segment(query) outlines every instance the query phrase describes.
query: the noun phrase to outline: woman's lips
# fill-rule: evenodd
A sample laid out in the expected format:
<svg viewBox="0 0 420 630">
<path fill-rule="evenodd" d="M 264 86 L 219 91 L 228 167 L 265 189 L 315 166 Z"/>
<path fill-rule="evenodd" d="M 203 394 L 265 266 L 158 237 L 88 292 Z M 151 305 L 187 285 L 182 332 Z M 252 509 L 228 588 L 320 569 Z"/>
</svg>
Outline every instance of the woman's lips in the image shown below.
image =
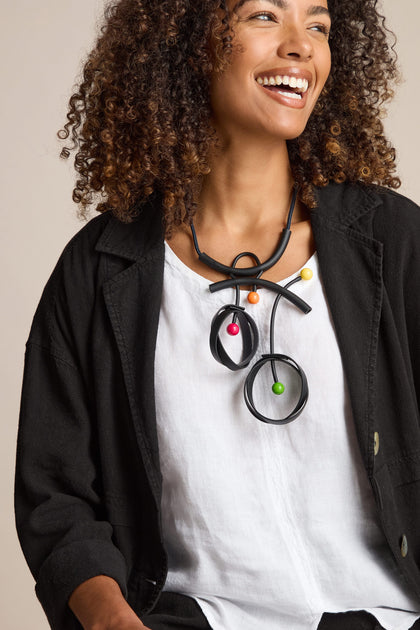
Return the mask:
<svg viewBox="0 0 420 630">
<path fill-rule="evenodd" d="M 264 90 L 265 94 L 273 99 L 279 103 L 292 108 L 301 109 L 305 106 L 307 99 L 308 91 L 298 94 L 294 92 L 290 91 L 286 91 L 282 86 L 266 86 L 258 84 L 260 89 Z"/>
<path fill-rule="evenodd" d="M 302 108 L 307 100 L 307 92 L 309 87 L 313 81 L 313 76 L 308 70 L 292 67 L 286 68 L 276 68 L 268 70 L 258 74 L 255 79 L 259 86 L 266 91 L 266 93 L 274 98 L 279 102 L 291 107 Z"/>
</svg>

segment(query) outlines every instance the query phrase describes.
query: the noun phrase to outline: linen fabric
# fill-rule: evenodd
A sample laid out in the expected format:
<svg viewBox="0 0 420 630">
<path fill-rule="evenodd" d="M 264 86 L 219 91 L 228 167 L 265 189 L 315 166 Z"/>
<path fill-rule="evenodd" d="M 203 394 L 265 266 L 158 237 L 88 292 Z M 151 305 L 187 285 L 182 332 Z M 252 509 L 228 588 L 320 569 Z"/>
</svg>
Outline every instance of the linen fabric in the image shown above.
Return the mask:
<svg viewBox="0 0 420 630">
<path fill-rule="evenodd" d="M 255 319 L 260 336 L 258 351 L 249 368 L 233 372 L 213 359 L 208 340 L 212 319 L 221 306 L 235 301 L 235 290 L 211 293 L 208 281 L 184 265 L 166 242 L 164 280 L 155 359 L 156 408 L 161 468 L 163 479 L 162 512 L 164 539 L 170 563 L 165 589 L 195 597 L 214 630 L 230 628 L 276 630 L 316 630 L 324 612 L 340 612 L 364 608 L 373 613 L 386 629 L 408 630 L 420 614 L 420 601 L 403 593 L 403 583 L 378 522 L 372 489 L 364 472 L 347 393 L 341 359 L 320 276 L 317 254 L 304 265 L 313 271 L 313 279 L 295 284 L 291 290 L 313 308 L 306 316 L 283 297 L 279 302 L 275 324 L 276 344 L 274 351 L 293 357 L 307 374 L 310 396 L 302 415 L 295 421 L 282 427 L 263 423 L 250 414 L 243 399 L 244 382 L 249 369 L 269 349 L 271 308 L 277 294 L 260 288 L 258 305 L 247 303 L 247 291 L 241 291 L 240 304 Z M 273 380 L 269 363 L 254 383 L 256 406 L 270 417 L 286 417 L 299 397 L 299 380 L 294 372 L 277 363 L 277 375 L 287 388 L 280 398 L 271 392 Z M 229 318 L 219 333 L 226 348 L 236 361 L 240 360 L 241 339 L 225 333 Z M 298 271 L 281 282 L 283 286 L 298 275 Z"/>
<path fill-rule="evenodd" d="M 15 495 L 17 528 L 22 547 L 36 581 L 36 591 L 53 630 L 81 630 L 66 601 L 78 584 L 99 573 L 113 577 L 140 618 L 152 609 L 165 583 L 167 562 L 160 527 L 161 477 L 154 402 L 154 357 L 163 280 L 164 248 L 160 199 L 156 195 L 138 206 L 139 217 L 132 224 L 124 225 L 107 213 L 90 221 L 67 245 L 46 287 L 36 312 L 27 345 L 18 442 Z M 395 562 L 407 583 L 406 592 L 420 598 L 420 424 L 418 402 L 420 395 L 420 342 L 419 325 L 420 299 L 417 270 L 420 264 L 420 213 L 417 206 L 400 195 L 375 187 L 334 183 L 317 191 L 318 208 L 310 213 L 322 279 L 334 324 L 348 386 L 355 427 L 366 474 L 373 489 L 378 517 Z M 379 434 L 379 451 L 375 451 L 375 433 Z"/>
<path fill-rule="evenodd" d="M 209 630 L 210 626 L 203 616 L 196 601 L 192 598 L 175 593 L 164 591 L 161 595 L 155 607 L 151 613 L 143 618 L 145 624 L 152 630 L 169 630 L 191 628 L 191 630 Z M 371 614 L 361 611 L 355 611 L 348 613 L 324 614 L 317 630 L 385 630 Z M 420 620 L 412 626 L 412 630 L 420 629 Z"/>
</svg>

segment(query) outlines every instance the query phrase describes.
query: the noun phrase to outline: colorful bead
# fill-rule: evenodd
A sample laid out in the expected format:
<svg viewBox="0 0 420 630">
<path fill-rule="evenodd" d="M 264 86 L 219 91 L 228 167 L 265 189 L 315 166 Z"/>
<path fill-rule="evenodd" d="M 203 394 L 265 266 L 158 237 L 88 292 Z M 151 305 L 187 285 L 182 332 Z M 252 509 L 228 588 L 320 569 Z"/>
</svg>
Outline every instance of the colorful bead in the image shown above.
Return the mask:
<svg viewBox="0 0 420 630">
<path fill-rule="evenodd" d="M 236 336 L 239 332 L 239 325 L 233 322 L 227 326 L 227 333 L 232 336 Z"/>
<path fill-rule="evenodd" d="M 273 384 L 272 389 L 273 393 L 277 395 L 281 395 L 285 390 L 285 388 L 283 384 L 279 382 L 277 382 Z"/>
<path fill-rule="evenodd" d="M 305 268 L 301 270 L 300 275 L 303 280 L 308 280 L 312 279 L 313 275 L 313 274 L 312 270 L 308 268 Z"/>
<path fill-rule="evenodd" d="M 253 291 L 248 294 L 248 299 L 249 303 L 253 304 L 257 304 L 259 302 L 260 298 L 257 292 L 255 291 Z"/>
</svg>

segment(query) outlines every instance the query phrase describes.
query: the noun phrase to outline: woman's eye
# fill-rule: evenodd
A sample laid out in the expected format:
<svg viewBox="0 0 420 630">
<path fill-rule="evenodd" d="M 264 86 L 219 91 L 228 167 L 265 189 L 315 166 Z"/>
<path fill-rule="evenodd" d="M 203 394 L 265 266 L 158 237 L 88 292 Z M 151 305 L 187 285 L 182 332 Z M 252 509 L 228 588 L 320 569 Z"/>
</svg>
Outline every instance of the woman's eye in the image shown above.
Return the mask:
<svg viewBox="0 0 420 630">
<path fill-rule="evenodd" d="M 323 24 L 318 24 L 310 27 L 310 30 L 313 30 L 321 33 L 327 36 L 328 36 L 330 31 L 329 27 Z"/>
<path fill-rule="evenodd" d="M 264 13 L 258 13 L 251 16 L 250 15 L 250 19 L 255 19 L 261 21 L 272 21 L 275 19 L 273 15 L 272 14 L 267 12 L 262 12 Z"/>
</svg>

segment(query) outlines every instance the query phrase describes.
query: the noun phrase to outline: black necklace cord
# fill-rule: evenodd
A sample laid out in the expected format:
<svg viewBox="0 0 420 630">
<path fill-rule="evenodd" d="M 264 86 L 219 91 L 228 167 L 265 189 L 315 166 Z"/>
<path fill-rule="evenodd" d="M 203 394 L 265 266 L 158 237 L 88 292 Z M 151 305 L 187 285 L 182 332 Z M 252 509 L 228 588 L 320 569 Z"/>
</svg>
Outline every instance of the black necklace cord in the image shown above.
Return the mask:
<svg viewBox="0 0 420 630">
<path fill-rule="evenodd" d="M 275 344 L 274 340 L 275 326 L 275 319 L 279 302 L 283 294 L 278 293 L 273 304 L 270 321 L 270 354 L 274 354 L 274 348 Z M 284 392 L 284 385 L 280 383 L 278 379 L 275 364 L 275 360 L 271 364 L 272 373 L 274 382 L 272 387 L 273 393 L 280 394 Z M 284 286 L 285 290 L 286 289 L 298 282 L 303 278 L 299 275 Z"/>
<path fill-rule="evenodd" d="M 270 281 L 258 278 L 258 288 L 267 288 L 274 292 L 282 295 L 305 314 L 309 313 L 313 309 L 303 299 L 287 289 L 287 288 Z M 249 285 L 256 280 L 252 277 L 247 278 L 235 278 L 216 282 L 209 285 L 209 290 L 213 293 L 227 288 L 236 287 L 244 284 Z"/>
<path fill-rule="evenodd" d="M 282 425 L 290 423 L 298 417 L 302 412 L 305 406 L 309 396 L 309 389 L 306 374 L 298 364 L 290 357 L 286 355 L 274 353 L 274 338 L 275 320 L 278 304 L 283 295 L 280 291 L 275 299 L 272 309 L 270 324 L 270 354 L 266 355 L 262 355 L 261 359 L 257 361 L 250 371 L 246 379 L 244 386 L 244 396 L 246 404 L 249 410 L 255 417 L 263 422 L 270 424 Z M 276 395 L 281 395 L 285 390 L 283 383 L 279 382 L 276 369 L 276 362 L 282 363 L 287 365 L 297 373 L 300 381 L 301 389 L 299 398 L 294 408 L 288 416 L 276 419 L 265 416 L 256 409 L 253 396 L 253 388 L 255 380 L 260 371 L 269 361 L 270 363 L 273 379 L 272 392 Z M 313 275 L 311 269 L 304 268 L 297 277 L 293 279 L 283 287 L 287 291 L 293 285 L 301 280 L 307 280 L 311 279 Z"/>
<path fill-rule="evenodd" d="M 248 257 L 253 259 L 255 263 L 255 267 L 262 265 L 259 259 L 253 252 L 242 252 L 236 256 L 231 266 L 234 268 L 234 273 L 230 274 L 231 275 L 231 279 L 235 279 L 235 275 L 237 274 L 237 270 L 236 266 L 239 260 L 244 257 Z M 253 283 L 253 289 L 248 296 L 248 301 L 255 304 L 259 302 L 259 297 L 257 293 L 257 285 Z M 260 278 L 263 272 L 261 271 L 255 275 L 256 279 Z M 239 285 L 237 285 L 236 290 L 238 294 Z"/>
<path fill-rule="evenodd" d="M 291 222 L 297 199 L 298 187 L 294 186 L 291 204 L 289 210 L 286 226 L 282 231 L 277 248 L 271 257 L 263 263 L 253 267 L 241 268 L 237 268 L 223 264 L 209 256 L 200 250 L 193 222 L 190 225 L 195 249 L 200 260 L 202 262 L 214 270 L 228 276 L 234 275 L 236 277 L 248 277 L 253 275 L 257 276 L 275 265 L 284 253 L 289 241 L 291 233 Z"/>
<path fill-rule="evenodd" d="M 260 260 L 254 253 L 250 252 L 244 252 L 237 255 L 232 263 L 232 268 L 234 269 L 234 273 L 231 273 L 231 279 L 235 280 L 234 274 L 236 271 L 236 266 L 239 260 L 244 257 L 248 257 L 253 259 L 256 265 L 260 265 Z M 237 317 L 235 313 L 232 320 L 232 325 L 227 326 L 227 332 L 231 335 L 235 335 L 239 333 L 239 329 L 237 325 L 235 326 Z M 248 296 L 248 301 L 255 304 L 259 302 L 259 297 L 257 291 L 257 285 L 253 284 L 253 290 Z M 235 287 L 236 296 L 235 297 L 235 302 L 236 306 L 239 306 L 240 300 L 240 282 Z M 262 272 L 256 276 L 257 279 L 261 276 Z"/>
</svg>

